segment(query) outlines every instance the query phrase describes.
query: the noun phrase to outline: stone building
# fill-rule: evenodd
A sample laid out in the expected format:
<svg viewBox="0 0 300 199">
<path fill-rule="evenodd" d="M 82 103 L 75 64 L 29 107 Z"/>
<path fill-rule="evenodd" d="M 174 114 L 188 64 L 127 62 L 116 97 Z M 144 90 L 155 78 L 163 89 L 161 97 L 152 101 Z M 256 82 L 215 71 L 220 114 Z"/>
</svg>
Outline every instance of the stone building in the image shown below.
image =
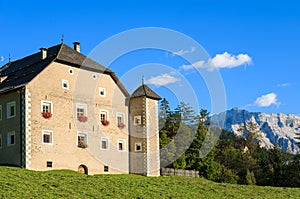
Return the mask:
<svg viewBox="0 0 300 199">
<path fill-rule="evenodd" d="M 144 83 L 130 95 L 113 71 L 92 60 L 80 53 L 80 46 L 79 42 L 74 42 L 74 49 L 63 43 L 49 48 L 41 48 L 39 52 L 18 60 L 9 62 L 0 68 L 0 165 L 15 165 L 34 170 L 69 169 L 89 174 L 108 173 L 112 174 L 125 173 L 136 173 L 151 176 L 158 176 L 160 167 L 159 152 L 158 113 L 158 102 L 161 98 Z"/>
</svg>

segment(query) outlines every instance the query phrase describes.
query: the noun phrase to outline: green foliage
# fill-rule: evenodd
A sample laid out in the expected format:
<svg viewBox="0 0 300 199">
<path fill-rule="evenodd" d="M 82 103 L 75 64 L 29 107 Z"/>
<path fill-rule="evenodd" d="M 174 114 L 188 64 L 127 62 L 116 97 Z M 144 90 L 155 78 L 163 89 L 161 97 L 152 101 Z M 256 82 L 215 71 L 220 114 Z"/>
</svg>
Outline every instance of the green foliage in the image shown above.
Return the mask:
<svg viewBox="0 0 300 199">
<path fill-rule="evenodd" d="M 200 198 L 246 198 L 297 198 L 300 194 L 300 189 L 266 187 L 250 186 L 245 186 L 220 183 L 216 183 L 200 178 L 170 177 L 157 177 L 153 178 L 136 175 L 99 175 L 89 176 L 72 171 L 64 170 L 41 172 L 31 171 L 24 169 L 8 167 L 0 167 L 0 198 L 39 198 L 43 199 L 60 198 L 70 198 L 74 199 L 91 198 Z"/>
</svg>

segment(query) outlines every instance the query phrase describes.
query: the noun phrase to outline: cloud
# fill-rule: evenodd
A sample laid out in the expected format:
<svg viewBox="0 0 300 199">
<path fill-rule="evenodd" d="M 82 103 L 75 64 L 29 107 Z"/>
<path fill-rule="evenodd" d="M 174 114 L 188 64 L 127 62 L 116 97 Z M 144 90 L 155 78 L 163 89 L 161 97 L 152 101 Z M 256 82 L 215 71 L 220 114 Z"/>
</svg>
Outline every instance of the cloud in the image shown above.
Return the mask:
<svg viewBox="0 0 300 199">
<path fill-rule="evenodd" d="M 178 55 L 176 56 L 181 56 L 188 53 L 193 53 L 196 49 L 196 47 L 191 47 L 191 50 L 182 50 L 174 52 L 172 52 L 172 55 L 174 56 Z"/>
<path fill-rule="evenodd" d="M 3 62 L 4 60 L 4 56 L 1 56 L 0 58 L 0 62 Z"/>
<path fill-rule="evenodd" d="M 169 84 L 175 83 L 181 80 L 177 78 L 173 76 L 172 76 L 169 74 L 163 74 L 158 76 L 152 77 L 148 80 L 146 82 L 147 84 L 151 84 L 157 86 L 161 86 Z"/>
<path fill-rule="evenodd" d="M 201 60 L 190 65 L 184 65 L 180 68 L 184 68 L 182 69 L 187 70 L 194 68 L 205 68 L 211 71 L 220 68 L 232 68 L 237 67 L 243 65 L 248 65 L 252 63 L 252 59 L 249 55 L 245 54 L 243 54 L 233 55 L 227 52 L 222 53 L 224 54 L 216 54 L 214 58 L 207 60 L 208 61 Z"/>
<path fill-rule="evenodd" d="M 277 84 L 277 87 L 287 87 L 291 86 L 291 83 L 284 83 L 280 84 Z"/>
<path fill-rule="evenodd" d="M 263 95 L 260 97 L 258 97 L 254 103 L 255 106 L 262 107 L 268 107 L 272 105 L 274 105 L 279 106 L 280 104 L 277 99 L 277 95 L 274 93 L 268 93 L 270 94 Z"/>
</svg>

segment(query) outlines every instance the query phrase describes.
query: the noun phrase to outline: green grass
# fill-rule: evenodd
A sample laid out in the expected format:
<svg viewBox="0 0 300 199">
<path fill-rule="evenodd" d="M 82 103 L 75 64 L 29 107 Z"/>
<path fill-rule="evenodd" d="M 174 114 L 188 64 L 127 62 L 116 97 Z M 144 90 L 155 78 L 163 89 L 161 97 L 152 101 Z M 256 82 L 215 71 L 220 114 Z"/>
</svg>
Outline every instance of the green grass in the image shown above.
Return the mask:
<svg viewBox="0 0 300 199">
<path fill-rule="evenodd" d="M 41 172 L 11 167 L 0 167 L 0 198 L 91 198 L 248 198 L 298 198 L 300 194 L 300 189 L 266 187 L 250 186 L 246 186 L 216 183 L 200 178 L 170 177 L 147 177 L 135 175 L 99 175 L 89 176 L 72 171 L 66 170 L 61 170 Z"/>
</svg>

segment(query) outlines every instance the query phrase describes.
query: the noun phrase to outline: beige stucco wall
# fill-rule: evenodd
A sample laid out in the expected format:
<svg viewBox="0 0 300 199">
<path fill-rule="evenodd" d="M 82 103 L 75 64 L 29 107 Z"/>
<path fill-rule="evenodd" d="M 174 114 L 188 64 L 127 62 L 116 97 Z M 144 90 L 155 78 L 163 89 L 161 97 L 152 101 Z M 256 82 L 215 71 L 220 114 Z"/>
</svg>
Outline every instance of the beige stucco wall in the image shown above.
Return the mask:
<svg viewBox="0 0 300 199">
<path fill-rule="evenodd" d="M 9 164 L 21 166 L 21 151 L 20 147 L 21 145 L 20 118 L 21 113 L 20 100 L 20 91 L 13 91 L 8 93 L 2 94 L 0 94 L 0 104 L 2 107 L 2 120 L 0 120 L 0 135 L 2 139 L 2 146 L 0 149 L 0 164 Z M 12 118 L 7 118 L 7 103 L 15 100 L 16 104 L 16 116 Z M 15 144 L 13 145 L 8 146 L 7 143 L 7 136 L 9 132 L 15 132 Z"/>
<path fill-rule="evenodd" d="M 100 173 L 104 173 L 104 165 L 109 166 L 109 173 L 129 173 L 128 156 L 128 105 L 126 105 L 126 97 L 116 85 L 110 76 L 90 71 L 85 71 L 55 62 L 50 65 L 28 84 L 27 89 L 30 94 L 30 104 L 31 110 L 28 114 L 30 119 L 31 124 L 29 141 L 31 150 L 27 158 L 27 168 L 37 170 L 60 169 L 68 169 L 77 170 L 78 166 L 82 164 L 88 166 L 89 174 Z M 41 114 L 41 100 L 51 101 L 53 105 L 53 116 L 49 119 L 43 118 Z M 76 103 L 87 104 L 87 122 L 78 122 L 76 114 Z M 82 149 L 77 147 L 77 131 L 86 133 L 88 137 L 88 148 Z M 53 131 L 53 144 L 42 144 L 42 130 L 49 130 Z M 116 112 L 124 113 L 126 127 L 123 129 L 118 128 L 116 124 Z M 108 110 L 110 126 L 103 126 L 100 122 L 100 110 Z M 109 150 L 100 150 L 101 137 L 105 137 L 109 139 Z M 121 152 L 117 150 L 117 145 L 119 139 L 124 140 L 126 145 L 125 151 Z M 104 87 L 106 90 L 106 97 L 99 97 L 99 87 Z M 68 90 L 62 88 L 62 80 L 69 80 L 69 86 Z M 46 168 L 46 161 L 53 161 L 53 168 Z M 69 69 L 73 69 L 73 75 L 69 74 Z"/>
</svg>

